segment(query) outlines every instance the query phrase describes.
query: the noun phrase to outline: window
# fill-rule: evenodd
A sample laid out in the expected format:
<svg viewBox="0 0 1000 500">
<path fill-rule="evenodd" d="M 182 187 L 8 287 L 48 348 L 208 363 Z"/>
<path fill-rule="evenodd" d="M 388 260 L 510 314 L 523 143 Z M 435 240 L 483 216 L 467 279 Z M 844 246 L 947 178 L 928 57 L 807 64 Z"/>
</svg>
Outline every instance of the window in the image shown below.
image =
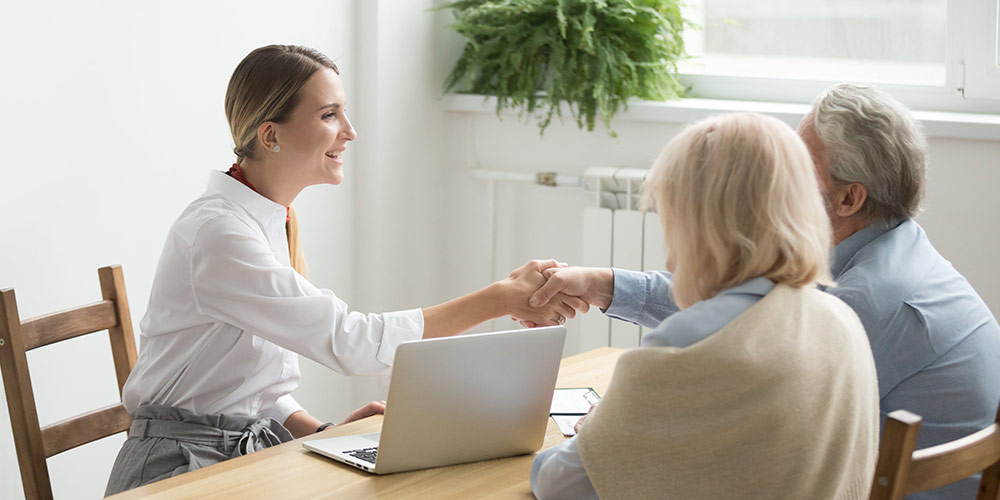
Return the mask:
<svg viewBox="0 0 1000 500">
<path fill-rule="evenodd" d="M 686 30 L 685 42 L 693 58 L 678 65 L 684 83 L 691 86 L 689 94 L 703 97 L 786 102 L 808 102 L 823 89 L 842 81 L 879 85 L 916 109 L 1000 113 L 1000 0 L 764 0 L 756 2 L 741 0 L 689 0 L 684 16 L 702 28 Z"/>
</svg>

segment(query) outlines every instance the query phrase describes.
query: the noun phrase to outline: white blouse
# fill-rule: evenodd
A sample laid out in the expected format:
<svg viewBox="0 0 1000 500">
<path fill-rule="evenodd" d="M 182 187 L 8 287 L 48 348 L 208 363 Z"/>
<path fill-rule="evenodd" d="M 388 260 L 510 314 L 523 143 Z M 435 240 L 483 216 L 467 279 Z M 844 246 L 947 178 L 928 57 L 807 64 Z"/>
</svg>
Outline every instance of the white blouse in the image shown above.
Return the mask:
<svg viewBox="0 0 1000 500">
<path fill-rule="evenodd" d="M 420 309 L 378 314 L 355 313 L 330 290 L 318 289 L 291 267 L 285 228 L 286 209 L 250 189 L 223 172 L 212 172 L 206 192 L 186 208 L 169 232 L 157 267 L 147 311 L 141 322 L 139 358 L 123 389 L 123 398 L 127 411 L 146 404 L 180 407 L 198 414 L 232 414 L 271 417 L 281 422 L 302 407 L 288 394 L 297 387 L 299 376 L 297 352 L 343 374 L 388 375 L 396 348 L 401 342 L 418 339 L 423 335 L 423 316 Z"/>
</svg>

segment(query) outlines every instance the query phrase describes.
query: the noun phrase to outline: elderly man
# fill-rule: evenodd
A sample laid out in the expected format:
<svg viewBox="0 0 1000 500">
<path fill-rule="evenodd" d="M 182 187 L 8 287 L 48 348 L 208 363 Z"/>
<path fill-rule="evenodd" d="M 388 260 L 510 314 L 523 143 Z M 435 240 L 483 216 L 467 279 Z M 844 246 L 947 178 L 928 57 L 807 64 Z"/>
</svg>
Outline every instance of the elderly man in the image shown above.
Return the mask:
<svg viewBox="0 0 1000 500">
<path fill-rule="evenodd" d="M 882 419 L 893 410 L 906 409 L 924 417 L 917 448 L 935 445 L 967 435 L 993 422 L 1000 398 L 1000 326 L 979 296 L 962 275 L 934 249 L 921 227 L 914 221 L 924 190 L 926 147 L 922 129 L 903 105 L 879 89 L 845 84 L 833 88 L 818 97 L 798 129 L 813 158 L 834 233 L 832 272 L 838 286 L 826 290 L 854 308 L 868 333 L 877 368 Z M 594 268 L 562 268 L 548 271 L 549 280 L 532 298 L 532 305 L 546 303 L 557 291 L 577 296 L 605 310 L 609 316 L 653 328 L 677 309 L 670 296 L 671 276 L 665 272 L 640 272 Z M 918 499 L 974 498 L 977 481 L 973 478 L 909 498 Z M 664 339 L 645 338 L 642 345 L 663 345 Z"/>
</svg>

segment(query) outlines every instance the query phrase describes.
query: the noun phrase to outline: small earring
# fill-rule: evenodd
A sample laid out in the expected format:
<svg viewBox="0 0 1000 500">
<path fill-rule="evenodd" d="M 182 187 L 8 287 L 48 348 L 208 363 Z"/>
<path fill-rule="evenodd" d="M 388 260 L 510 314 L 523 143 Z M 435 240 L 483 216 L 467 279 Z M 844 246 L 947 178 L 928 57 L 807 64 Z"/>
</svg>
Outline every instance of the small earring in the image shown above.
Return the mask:
<svg viewBox="0 0 1000 500">
<path fill-rule="evenodd" d="M 276 145 L 273 147 L 273 151 L 275 152 L 279 152 L 280 150 L 280 146 Z"/>
</svg>

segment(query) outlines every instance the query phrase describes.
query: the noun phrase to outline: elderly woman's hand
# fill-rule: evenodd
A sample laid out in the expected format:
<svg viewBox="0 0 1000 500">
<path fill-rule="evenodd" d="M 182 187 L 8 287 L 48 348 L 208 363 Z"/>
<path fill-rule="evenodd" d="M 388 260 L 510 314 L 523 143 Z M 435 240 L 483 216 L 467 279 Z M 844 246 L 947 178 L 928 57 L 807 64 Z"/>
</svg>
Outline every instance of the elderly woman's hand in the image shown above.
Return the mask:
<svg viewBox="0 0 1000 500">
<path fill-rule="evenodd" d="M 581 299 L 563 294 L 557 294 L 545 305 L 537 308 L 529 305 L 528 298 L 546 283 L 546 278 L 543 274 L 545 270 L 566 266 L 554 260 L 532 260 L 510 273 L 509 277 L 502 282 L 506 290 L 507 308 L 511 317 L 528 327 L 559 325 L 574 317 L 578 311 L 585 312 L 589 309 L 589 305 Z"/>
<path fill-rule="evenodd" d="M 542 273 L 547 281 L 532 296 L 529 301 L 531 305 L 541 307 L 560 294 L 577 297 L 589 304 L 605 309 L 610 306 L 614 290 L 614 278 L 613 271 L 609 268 L 567 267 L 561 266 L 544 269 Z"/>
<path fill-rule="evenodd" d="M 596 405 L 592 405 L 588 411 L 584 416 L 580 418 L 574 426 L 574 432 L 578 435 L 587 417 L 596 407 Z"/>
</svg>

